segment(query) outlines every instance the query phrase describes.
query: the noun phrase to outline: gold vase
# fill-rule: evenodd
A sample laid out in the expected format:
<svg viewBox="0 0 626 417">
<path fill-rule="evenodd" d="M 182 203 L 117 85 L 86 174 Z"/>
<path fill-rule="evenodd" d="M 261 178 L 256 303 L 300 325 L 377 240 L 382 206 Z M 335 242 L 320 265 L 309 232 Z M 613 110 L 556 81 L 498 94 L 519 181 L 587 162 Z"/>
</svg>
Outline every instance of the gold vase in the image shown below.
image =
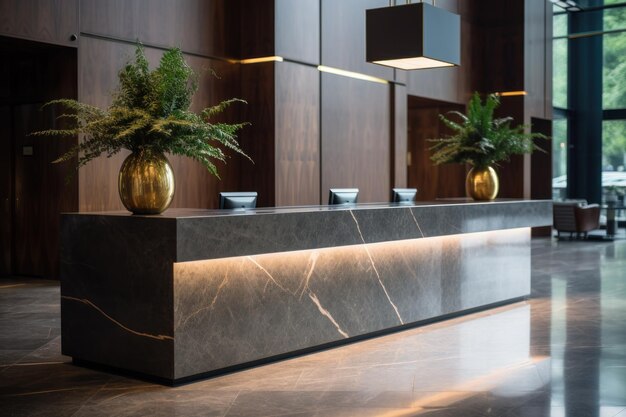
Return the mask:
<svg viewBox="0 0 626 417">
<path fill-rule="evenodd" d="M 468 173 L 466 179 L 466 193 L 475 200 L 486 201 L 495 199 L 499 190 L 499 180 L 497 174 L 493 168 L 489 166 L 481 168 L 473 167 Z"/>
<path fill-rule="evenodd" d="M 173 171 L 167 159 L 163 154 L 146 152 L 130 153 L 123 163 L 119 173 L 118 181 L 119 195 L 124 206 L 134 214 L 160 214 L 168 208 L 174 196 L 175 186 Z"/>
</svg>

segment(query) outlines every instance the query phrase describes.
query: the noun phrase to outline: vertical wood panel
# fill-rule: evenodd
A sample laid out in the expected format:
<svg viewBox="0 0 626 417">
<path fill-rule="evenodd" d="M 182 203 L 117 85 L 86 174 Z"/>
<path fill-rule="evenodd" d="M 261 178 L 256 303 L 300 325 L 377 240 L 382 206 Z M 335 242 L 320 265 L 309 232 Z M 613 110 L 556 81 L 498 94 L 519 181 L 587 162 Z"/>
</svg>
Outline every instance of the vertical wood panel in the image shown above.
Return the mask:
<svg viewBox="0 0 626 417">
<path fill-rule="evenodd" d="M 546 37 L 545 13 L 546 13 L 546 2 L 540 2 L 529 0 L 525 0 L 524 41 L 524 88 L 527 93 L 525 105 L 526 111 L 526 115 L 525 119 L 526 123 L 530 122 L 530 117 L 546 117 L 544 104 L 546 100 L 546 53 L 547 43 L 553 41 Z"/>
<path fill-rule="evenodd" d="M 276 64 L 275 108 L 276 126 L 275 144 L 276 154 L 276 197 L 275 206 L 297 205 L 314 205 L 320 203 L 320 136 L 319 132 L 320 116 L 320 75 L 316 68 L 284 62 Z"/>
<path fill-rule="evenodd" d="M 247 101 L 248 105 L 243 108 L 241 119 L 252 124 L 241 133 L 241 145 L 245 152 L 253 159 L 254 163 L 242 161 L 239 175 L 240 179 L 239 186 L 241 191 L 258 191 L 257 205 L 261 207 L 275 206 L 275 98 L 275 62 L 270 62 L 255 64 L 241 65 L 241 97 Z"/>
<path fill-rule="evenodd" d="M 394 120 L 394 156 L 393 154 L 394 161 L 393 186 L 403 188 L 407 186 L 407 138 L 408 130 L 407 109 L 408 101 L 406 87 L 398 84 L 393 86 L 394 92 L 394 110 L 393 114 Z"/>
<path fill-rule="evenodd" d="M 76 47 L 76 42 L 70 39 L 71 34 L 78 34 L 78 0 L 0 0 L 0 35 L 8 36 L 55 44 Z"/>
<path fill-rule="evenodd" d="M 276 55 L 294 60 L 317 65 L 320 61 L 320 0 L 275 0 L 275 19 Z"/>
<path fill-rule="evenodd" d="M 81 0 L 80 27 L 83 32 L 128 40 L 133 42 L 137 40 L 149 45 L 166 46 L 177 46 L 185 51 L 210 56 L 223 56 L 226 52 L 226 36 L 230 31 L 227 25 L 230 21 L 225 17 L 225 0 L 109 0 L 105 1 L 95 0 Z"/>
<path fill-rule="evenodd" d="M 321 0 L 322 14 L 321 30 L 322 42 L 322 64 L 328 66 L 339 68 L 370 75 L 390 80 L 394 77 L 393 69 L 379 65 L 367 63 L 365 57 L 365 10 L 373 8 L 389 6 L 388 0 Z"/>
<path fill-rule="evenodd" d="M 103 107 L 109 106 L 111 99 L 111 93 L 116 90 L 118 83 L 117 76 L 119 69 L 134 55 L 134 46 L 92 38 L 82 37 L 81 42 L 79 85 L 79 99 L 84 102 Z M 217 207 L 217 193 L 221 190 L 233 187 L 240 157 L 233 156 L 226 166 L 218 164 L 222 178 L 221 182 L 212 176 L 198 163 L 190 159 L 168 155 L 176 178 L 176 193 L 171 207 Z M 80 193 L 80 211 L 122 210 L 123 208 L 118 196 L 117 177 L 121 164 L 128 153 L 124 151 L 110 158 L 101 157 L 91 162 L 79 171 Z M 237 90 L 231 86 L 238 77 L 233 65 L 194 56 L 185 56 L 186 62 L 200 74 L 200 87 L 193 100 L 192 109 L 197 111 L 204 107 L 216 104 L 219 100 L 237 95 Z M 153 66 L 157 65 L 163 51 L 146 48 L 146 55 Z M 207 69 L 213 67 L 222 78 L 214 78 Z"/>
<path fill-rule="evenodd" d="M 274 0 L 259 0 L 251 1 L 241 0 L 240 17 L 241 36 L 240 53 L 240 58 L 249 58 L 275 55 L 275 5 Z"/>
<path fill-rule="evenodd" d="M 12 207 L 13 203 L 12 192 L 13 177 L 11 139 L 12 134 L 11 129 L 11 108 L 8 106 L 0 106 L 0 276 L 10 275 L 12 268 L 11 264 L 12 252 Z"/>
<path fill-rule="evenodd" d="M 390 111 L 389 86 L 326 73 L 322 73 L 322 198 L 325 203 L 329 188 L 356 187 L 360 189 L 359 202 L 377 202 L 388 201 L 390 180 Z"/>
<path fill-rule="evenodd" d="M 417 200 L 422 201 L 432 201 L 438 198 L 454 198 L 465 197 L 465 181 L 466 169 L 465 165 L 455 164 L 434 165 L 430 158 L 431 154 L 430 148 L 432 144 L 429 139 L 438 138 L 451 133 L 446 128 L 439 120 L 439 115 L 453 109 L 463 110 L 457 107 L 434 105 L 409 108 L 409 123 L 408 146 L 411 156 L 411 162 L 408 168 L 408 186 L 419 189 Z"/>
<path fill-rule="evenodd" d="M 509 162 L 505 161 L 500 162 L 498 167 L 495 167 L 500 179 L 500 187 L 499 198 L 525 198 L 525 190 L 530 190 L 530 180 L 529 161 L 528 156 L 518 155 L 513 155 Z M 519 124 L 524 122 L 524 96 L 513 96 L 511 97 L 501 97 L 500 103 L 500 107 L 496 110 L 495 117 L 513 117 L 513 125 Z"/>
</svg>

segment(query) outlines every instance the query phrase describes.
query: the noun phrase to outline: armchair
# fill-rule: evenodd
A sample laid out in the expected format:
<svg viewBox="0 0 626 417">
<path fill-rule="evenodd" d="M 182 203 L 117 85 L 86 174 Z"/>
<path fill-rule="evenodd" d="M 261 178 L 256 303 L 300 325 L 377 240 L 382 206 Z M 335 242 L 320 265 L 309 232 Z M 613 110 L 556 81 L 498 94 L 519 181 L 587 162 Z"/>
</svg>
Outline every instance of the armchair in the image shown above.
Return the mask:
<svg viewBox="0 0 626 417">
<path fill-rule="evenodd" d="M 561 232 L 570 232 L 570 240 L 575 232 L 578 239 L 582 235 L 586 238 L 589 231 L 594 230 L 599 228 L 600 209 L 599 205 L 595 204 L 588 205 L 584 202 L 574 201 L 576 202 L 555 202 L 553 205 L 553 226 L 557 231 L 558 239 Z"/>
</svg>

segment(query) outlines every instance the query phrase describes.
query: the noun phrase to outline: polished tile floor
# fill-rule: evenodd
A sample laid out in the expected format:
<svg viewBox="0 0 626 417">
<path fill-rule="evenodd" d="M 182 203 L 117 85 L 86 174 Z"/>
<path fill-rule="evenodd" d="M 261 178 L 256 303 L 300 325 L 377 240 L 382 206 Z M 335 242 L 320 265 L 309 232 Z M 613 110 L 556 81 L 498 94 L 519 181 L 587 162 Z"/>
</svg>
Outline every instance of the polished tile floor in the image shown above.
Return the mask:
<svg viewBox="0 0 626 417">
<path fill-rule="evenodd" d="M 626 417 L 626 241 L 607 242 L 554 241 L 544 239 L 533 241 L 533 287 L 531 300 L 463 317 L 175 388 L 170 388 L 74 366 L 60 352 L 59 288 L 55 282 L 16 279 L 0 281 L 0 416 L 345 416 L 442 416 L 476 416 L 539 417 L 543 416 Z"/>
</svg>

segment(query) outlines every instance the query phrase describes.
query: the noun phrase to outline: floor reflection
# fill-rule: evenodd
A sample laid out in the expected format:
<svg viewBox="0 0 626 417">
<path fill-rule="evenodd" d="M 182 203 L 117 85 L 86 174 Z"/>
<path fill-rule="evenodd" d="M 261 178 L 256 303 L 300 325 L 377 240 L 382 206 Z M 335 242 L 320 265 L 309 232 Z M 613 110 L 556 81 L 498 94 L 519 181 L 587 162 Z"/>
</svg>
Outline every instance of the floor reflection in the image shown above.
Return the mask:
<svg viewBox="0 0 626 417">
<path fill-rule="evenodd" d="M 0 285 L 0 414 L 10 416 L 194 416 L 465 416 L 533 416 L 626 417 L 626 248 L 626 241 L 612 243 L 538 240 L 532 243 L 532 298 L 527 301 L 399 333 L 174 388 L 169 388 L 74 366 L 60 352 L 59 293 L 57 284 L 44 281 L 4 280 Z"/>
</svg>

